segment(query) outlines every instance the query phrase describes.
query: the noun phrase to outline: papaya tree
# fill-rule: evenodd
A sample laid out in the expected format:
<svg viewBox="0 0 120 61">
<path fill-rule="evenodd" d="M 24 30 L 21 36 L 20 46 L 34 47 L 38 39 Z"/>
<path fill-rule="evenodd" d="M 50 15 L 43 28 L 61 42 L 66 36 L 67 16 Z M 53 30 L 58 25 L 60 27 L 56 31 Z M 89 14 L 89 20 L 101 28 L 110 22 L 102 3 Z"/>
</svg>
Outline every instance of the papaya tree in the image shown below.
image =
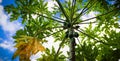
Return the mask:
<svg viewBox="0 0 120 61">
<path fill-rule="evenodd" d="M 24 25 L 24 29 L 21 29 L 17 31 L 15 36 L 12 37 L 16 40 L 15 41 L 16 45 L 14 46 L 18 49 L 14 52 L 13 59 L 19 56 L 20 61 L 30 61 L 30 56 L 40 51 L 45 53 L 40 56 L 43 56 L 37 59 L 39 61 L 68 61 L 66 60 L 73 61 L 97 61 L 95 60 L 102 61 L 116 61 L 119 59 L 120 59 L 119 53 L 120 49 L 120 43 L 119 38 L 120 38 L 119 34 L 120 34 L 119 30 L 120 10 L 120 4 L 119 0 L 111 1 L 113 0 L 15 0 L 16 5 L 9 5 L 5 7 L 5 11 L 6 9 L 7 13 L 11 13 L 10 20 L 11 21 L 17 20 L 18 18 L 22 18 L 22 24 Z M 48 37 L 50 36 L 54 37 L 56 43 L 57 42 L 61 42 L 57 51 L 55 51 L 55 47 L 52 47 L 52 50 L 43 46 L 42 44 L 47 42 L 46 38 Z M 60 50 L 68 45 L 70 50 L 66 52 L 68 55 L 69 56 L 63 55 L 65 54 L 61 51 Z M 51 9 L 53 10 L 49 10 L 49 1 L 55 2 L 53 7 Z"/>
</svg>

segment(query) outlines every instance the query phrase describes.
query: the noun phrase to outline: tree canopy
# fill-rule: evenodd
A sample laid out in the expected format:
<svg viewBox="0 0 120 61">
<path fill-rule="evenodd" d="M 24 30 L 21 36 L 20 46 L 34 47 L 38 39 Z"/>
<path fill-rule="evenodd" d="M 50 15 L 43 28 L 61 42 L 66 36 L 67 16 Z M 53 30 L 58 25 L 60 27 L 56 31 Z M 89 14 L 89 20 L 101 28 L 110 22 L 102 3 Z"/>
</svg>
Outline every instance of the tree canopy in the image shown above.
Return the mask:
<svg viewBox="0 0 120 61">
<path fill-rule="evenodd" d="M 22 18 L 22 24 L 24 25 L 24 29 L 21 29 L 17 31 L 15 36 L 12 37 L 16 40 L 15 41 L 16 45 L 15 46 L 17 49 L 13 56 L 13 59 L 19 56 L 20 61 L 30 61 L 30 56 L 40 51 L 45 53 L 40 56 L 43 56 L 37 59 L 39 61 L 64 61 L 68 60 L 73 61 L 97 61 L 95 60 L 102 61 L 118 61 L 120 58 L 120 27 L 119 23 L 120 17 L 120 1 L 118 0 L 15 0 L 16 5 L 9 5 L 5 7 L 6 12 L 10 14 L 11 14 L 10 19 L 10 21 L 14 21 L 18 19 L 18 18 Z M 47 42 L 50 41 L 45 39 L 45 38 L 50 36 L 54 37 L 56 43 L 57 42 L 61 42 L 57 51 L 56 52 L 55 47 L 52 47 L 52 50 L 43 46 L 42 44 Z M 64 55 L 63 51 L 60 50 L 65 47 L 69 45 L 70 51 L 66 52 L 68 56 Z M 49 7 L 49 1 L 50 1 L 54 2 L 53 7 Z M 92 15 L 88 14 L 92 13 Z"/>
</svg>

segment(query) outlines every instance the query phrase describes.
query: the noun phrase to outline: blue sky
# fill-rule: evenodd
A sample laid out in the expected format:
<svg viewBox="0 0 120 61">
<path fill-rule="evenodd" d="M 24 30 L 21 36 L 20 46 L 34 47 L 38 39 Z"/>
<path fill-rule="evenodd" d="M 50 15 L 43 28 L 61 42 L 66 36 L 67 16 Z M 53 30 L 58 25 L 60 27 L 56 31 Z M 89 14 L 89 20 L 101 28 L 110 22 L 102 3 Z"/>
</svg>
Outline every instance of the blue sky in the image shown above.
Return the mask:
<svg viewBox="0 0 120 61">
<path fill-rule="evenodd" d="M 15 36 L 15 32 L 21 28 L 22 28 L 21 22 L 20 24 L 18 21 L 10 22 L 9 21 L 10 14 L 6 14 L 6 12 L 4 10 L 4 6 L 11 4 L 14 4 L 15 6 L 15 4 L 14 0 L 0 0 L 0 61 L 18 61 L 18 58 L 14 60 L 11 59 L 14 52 L 16 49 L 12 46 L 14 46 L 14 42 L 12 41 L 14 41 L 12 37 L 14 34 Z"/>
</svg>

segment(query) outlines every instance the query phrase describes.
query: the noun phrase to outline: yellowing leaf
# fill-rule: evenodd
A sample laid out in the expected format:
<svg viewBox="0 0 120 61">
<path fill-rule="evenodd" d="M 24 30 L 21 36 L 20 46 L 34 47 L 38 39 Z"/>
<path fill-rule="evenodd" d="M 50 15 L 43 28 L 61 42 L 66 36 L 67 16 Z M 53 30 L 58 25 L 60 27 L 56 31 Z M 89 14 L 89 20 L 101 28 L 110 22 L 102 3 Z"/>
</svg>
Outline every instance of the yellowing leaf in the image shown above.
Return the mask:
<svg viewBox="0 0 120 61">
<path fill-rule="evenodd" d="M 23 35 L 21 35 L 21 37 L 15 40 L 19 41 L 18 42 L 15 46 L 17 49 L 13 56 L 13 59 L 17 57 L 18 56 L 20 56 L 20 60 L 24 60 L 29 61 L 30 56 L 33 54 L 35 54 L 39 51 L 43 52 L 44 51 L 45 51 L 44 45 L 43 47 L 42 44 L 39 43 L 39 41 L 43 42 L 41 41 L 43 40 L 38 40 L 37 38 Z"/>
<path fill-rule="evenodd" d="M 13 47 L 16 47 L 17 48 L 21 46 L 22 44 L 23 46 L 25 42 L 20 42 Z"/>
<path fill-rule="evenodd" d="M 45 48 L 37 41 L 35 41 L 33 45 L 34 46 L 33 53 L 34 54 L 35 54 L 39 51 L 45 51 Z"/>
</svg>

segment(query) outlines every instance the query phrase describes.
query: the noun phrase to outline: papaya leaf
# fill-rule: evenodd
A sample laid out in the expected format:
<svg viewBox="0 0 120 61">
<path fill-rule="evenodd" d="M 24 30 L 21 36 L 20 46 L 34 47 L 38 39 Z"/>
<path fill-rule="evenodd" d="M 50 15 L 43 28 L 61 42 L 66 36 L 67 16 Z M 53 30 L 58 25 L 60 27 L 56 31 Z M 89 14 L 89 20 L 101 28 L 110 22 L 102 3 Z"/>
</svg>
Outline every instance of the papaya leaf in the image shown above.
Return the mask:
<svg viewBox="0 0 120 61">
<path fill-rule="evenodd" d="M 45 47 L 41 45 L 43 44 L 39 43 L 43 41 L 41 40 L 40 40 L 34 37 L 23 35 L 21 35 L 20 38 L 15 39 L 17 40 L 17 41 L 16 45 L 14 47 L 18 48 L 17 49 L 14 54 L 12 58 L 13 59 L 14 59 L 18 56 L 20 56 L 20 60 L 29 60 L 30 56 L 37 53 L 37 52 L 41 51 L 41 52 L 45 51 Z"/>
</svg>

